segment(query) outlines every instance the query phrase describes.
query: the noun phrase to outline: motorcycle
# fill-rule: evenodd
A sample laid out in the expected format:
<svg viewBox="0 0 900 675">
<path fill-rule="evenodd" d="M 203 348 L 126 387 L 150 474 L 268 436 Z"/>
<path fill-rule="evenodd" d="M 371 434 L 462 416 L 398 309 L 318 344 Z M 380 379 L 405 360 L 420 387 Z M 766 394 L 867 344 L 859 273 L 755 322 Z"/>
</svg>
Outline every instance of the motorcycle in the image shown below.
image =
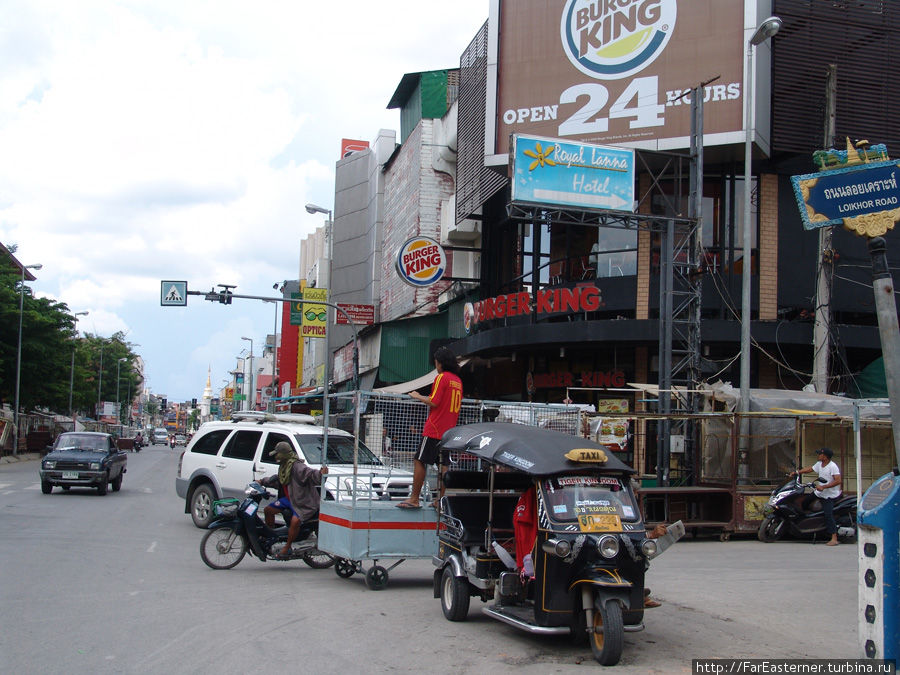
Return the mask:
<svg viewBox="0 0 900 675">
<path fill-rule="evenodd" d="M 171 449 L 174 449 L 176 445 L 175 439 L 174 436 L 169 438 L 169 445 Z"/>
<path fill-rule="evenodd" d="M 581 642 L 589 642 L 595 659 L 602 665 L 616 665 L 624 648 L 624 633 L 643 630 L 645 608 L 657 605 L 646 602 L 645 573 L 651 561 L 685 534 L 681 521 L 670 525 L 662 536 L 651 538 L 647 533 L 629 478 L 635 472 L 598 443 L 566 434 L 509 423 L 484 423 L 456 427 L 445 434 L 440 445 L 447 451 L 472 453 L 487 467 L 484 471 L 446 471 L 442 482 L 447 492 L 440 500 L 439 554 L 434 559 L 433 591 L 448 621 L 465 621 L 472 596 L 490 604 L 481 608 L 485 615 L 535 635 L 566 634 Z"/>
<path fill-rule="evenodd" d="M 205 564 L 216 570 L 233 568 L 242 560 L 248 551 L 262 561 L 273 560 L 283 561 L 301 559 L 309 566 L 315 569 L 323 569 L 334 565 L 334 557 L 317 549 L 318 518 L 304 522 L 288 556 L 278 555 L 287 540 L 288 527 L 268 528 L 259 515 L 261 501 L 270 497 L 265 488 L 253 481 L 245 489 L 246 498 L 241 501 L 234 499 L 216 501 L 213 505 L 214 516 L 200 543 L 200 555 Z"/>
<path fill-rule="evenodd" d="M 757 534 L 760 541 L 768 543 L 782 539 L 788 533 L 794 536 L 827 535 L 822 502 L 816 496 L 814 488 L 815 482 L 803 483 L 798 474 L 790 480 L 774 490 L 764 509 L 764 517 Z M 833 514 L 838 530 L 838 538 L 853 538 L 856 533 L 857 497 L 842 494 L 834 504 Z M 824 478 L 818 478 L 817 482 L 825 482 Z"/>
<path fill-rule="evenodd" d="M 142 440 L 138 438 L 134 439 L 133 451 L 136 452 L 140 452 L 143 446 Z"/>
</svg>

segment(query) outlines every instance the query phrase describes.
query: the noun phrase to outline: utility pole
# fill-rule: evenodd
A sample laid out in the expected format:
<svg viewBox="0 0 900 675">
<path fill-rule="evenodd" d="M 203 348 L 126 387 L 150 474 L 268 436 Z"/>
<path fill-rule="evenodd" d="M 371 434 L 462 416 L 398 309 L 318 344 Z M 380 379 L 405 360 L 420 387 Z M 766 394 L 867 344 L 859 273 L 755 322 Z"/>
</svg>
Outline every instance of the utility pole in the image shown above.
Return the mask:
<svg viewBox="0 0 900 675">
<path fill-rule="evenodd" d="M 815 306 L 813 377 L 813 384 L 817 393 L 828 393 L 830 344 L 830 294 L 833 275 L 833 252 L 832 248 L 833 226 L 819 228 L 819 237 L 817 261 L 817 284 Z M 830 64 L 827 72 L 824 136 L 823 149 L 834 148 L 836 106 L 836 64 Z"/>
</svg>

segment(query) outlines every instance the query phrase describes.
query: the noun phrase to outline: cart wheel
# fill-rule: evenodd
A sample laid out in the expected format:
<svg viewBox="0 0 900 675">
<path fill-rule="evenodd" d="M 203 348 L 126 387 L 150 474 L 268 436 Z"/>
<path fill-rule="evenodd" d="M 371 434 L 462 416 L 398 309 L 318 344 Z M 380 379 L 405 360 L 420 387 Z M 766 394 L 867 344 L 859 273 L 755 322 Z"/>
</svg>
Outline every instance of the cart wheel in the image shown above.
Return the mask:
<svg viewBox="0 0 900 675">
<path fill-rule="evenodd" d="M 719 536 L 719 540 L 722 542 L 728 542 L 730 539 L 731 533 L 726 531 L 722 531 Z"/>
<path fill-rule="evenodd" d="M 370 590 L 382 590 L 387 586 L 388 580 L 388 573 L 387 569 L 379 565 L 375 565 L 366 572 L 366 584 Z"/>
<path fill-rule="evenodd" d="M 347 579 L 353 576 L 356 571 L 356 567 L 354 563 L 346 558 L 335 558 L 334 568 L 335 572 L 339 577 Z"/>
</svg>

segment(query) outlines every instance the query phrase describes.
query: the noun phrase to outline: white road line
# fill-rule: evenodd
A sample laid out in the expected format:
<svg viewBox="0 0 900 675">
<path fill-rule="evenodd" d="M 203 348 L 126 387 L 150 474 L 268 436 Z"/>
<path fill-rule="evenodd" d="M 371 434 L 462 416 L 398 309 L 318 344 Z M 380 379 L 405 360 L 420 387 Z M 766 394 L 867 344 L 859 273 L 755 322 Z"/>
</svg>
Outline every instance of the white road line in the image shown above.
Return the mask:
<svg viewBox="0 0 900 675">
<path fill-rule="evenodd" d="M 155 541 L 151 543 L 151 544 L 147 551 L 149 553 L 153 553 L 157 545 L 157 542 Z"/>
<path fill-rule="evenodd" d="M 0 489 L 5 489 L 13 486 L 13 484 L 5 483 L 0 483 Z"/>
<path fill-rule="evenodd" d="M 24 488 L 22 489 L 29 490 L 39 490 L 41 487 L 40 483 L 35 483 Z"/>
</svg>

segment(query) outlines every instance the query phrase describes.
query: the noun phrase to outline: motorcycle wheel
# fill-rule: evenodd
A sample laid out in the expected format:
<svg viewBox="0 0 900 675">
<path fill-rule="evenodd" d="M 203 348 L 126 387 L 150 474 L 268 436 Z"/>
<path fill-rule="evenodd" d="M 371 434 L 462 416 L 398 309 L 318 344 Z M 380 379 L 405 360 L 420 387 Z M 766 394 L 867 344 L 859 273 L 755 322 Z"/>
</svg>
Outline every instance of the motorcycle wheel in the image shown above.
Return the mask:
<svg viewBox="0 0 900 675">
<path fill-rule="evenodd" d="M 590 642 L 594 658 L 600 664 L 604 666 L 611 666 L 617 664 L 621 657 L 624 644 L 624 627 L 621 606 L 617 601 L 601 602 L 600 594 L 596 594 L 592 631 L 590 635 Z"/>
<path fill-rule="evenodd" d="M 442 574 L 440 591 L 442 611 L 446 619 L 450 621 L 462 621 L 467 618 L 470 602 L 467 579 L 455 577 L 451 564 L 446 566 Z"/>
<path fill-rule="evenodd" d="M 325 569 L 334 565 L 335 564 L 335 560 L 332 556 L 317 549 L 313 549 L 304 553 L 302 558 L 304 563 L 314 569 Z"/>
<path fill-rule="evenodd" d="M 213 569 L 220 570 L 233 568 L 241 561 L 247 552 L 248 546 L 247 539 L 232 528 L 223 527 L 210 530 L 203 536 L 200 546 L 201 557 L 205 564 Z"/>
<path fill-rule="evenodd" d="M 780 540 L 784 535 L 787 528 L 786 523 L 783 519 L 773 515 L 769 515 L 764 519 L 759 528 L 757 535 L 760 542 L 769 543 Z"/>
</svg>

